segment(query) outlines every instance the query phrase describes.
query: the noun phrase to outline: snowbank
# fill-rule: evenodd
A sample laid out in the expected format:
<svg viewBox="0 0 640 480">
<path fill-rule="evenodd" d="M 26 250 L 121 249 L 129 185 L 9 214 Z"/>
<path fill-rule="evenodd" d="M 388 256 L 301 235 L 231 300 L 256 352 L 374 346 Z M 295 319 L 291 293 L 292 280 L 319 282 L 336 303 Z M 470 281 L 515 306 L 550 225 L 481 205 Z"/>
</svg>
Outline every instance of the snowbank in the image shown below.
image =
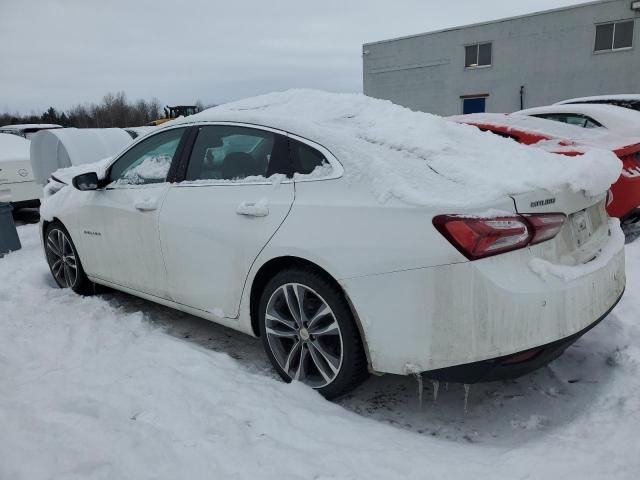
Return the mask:
<svg viewBox="0 0 640 480">
<path fill-rule="evenodd" d="M 0 162 L 6 161 L 29 160 L 29 156 L 30 142 L 22 137 L 13 134 L 5 133 L 0 133 Z"/>
<path fill-rule="evenodd" d="M 157 325 L 157 319 L 174 326 L 187 316 L 123 294 L 86 298 L 55 288 L 43 258 L 37 226 L 19 227 L 23 248 L 0 261 L 0 478 L 16 480 L 73 479 L 252 479 L 426 479 L 575 479 L 596 478 L 635 479 L 640 465 L 636 442 L 640 423 L 640 330 L 637 317 L 640 305 L 640 241 L 629 247 L 629 283 L 626 297 L 611 316 L 547 369 L 517 382 L 498 383 L 472 389 L 468 414 L 464 415 L 461 396 L 451 396 L 456 385 L 441 389 L 439 400 L 418 411 L 413 378 L 389 377 L 399 388 L 385 393 L 381 378 L 372 378 L 361 390 L 341 401 L 363 415 L 358 415 L 325 400 L 302 384 L 285 384 L 271 376 L 258 341 L 217 327 L 208 331 L 224 354 L 198 345 L 185 333 L 176 338 Z M 241 353 L 257 367 L 249 368 L 231 357 Z M 389 420 L 374 421 L 368 418 L 377 407 Z M 412 399 L 410 404 L 400 402 L 404 395 Z M 413 425 L 424 434 L 412 433 Z"/>
<path fill-rule="evenodd" d="M 50 175 L 58 169 L 95 162 L 118 153 L 131 143 L 133 139 L 125 130 L 116 128 L 98 129 L 89 129 L 65 128 L 64 129 L 44 130 L 37 133 L 32 139 L 30 152 L 32 168 L 36 182 L 44 186 Z"/>
<path fill-rule="evenodd" d="M 219 106 L 166 124 L 172 125 L 203 120 L 234 121 L 269 125 L 314 140 L 328 148 L 345 165 L 345 178 L 354 181 L 367 181 L 381 201 L 393 196 L 410 204 L 433 206 L 454 206 L 489 203 L 510 194 L 518 194 L 537 189 L 556 191 L 566 188 L 604 192 L 620 174 L 620 161 L 613 155 L 604 151 L 599 154 L 586 178 L 580 162 L 516 144 L 512 141 L 480 132 L 476 128 L 457 124 L 427 113 L 415 112 L 388 102 L 356 94 L 335 94 L 309 90 L 292 90 L 252 98 Z"/>
</svg>

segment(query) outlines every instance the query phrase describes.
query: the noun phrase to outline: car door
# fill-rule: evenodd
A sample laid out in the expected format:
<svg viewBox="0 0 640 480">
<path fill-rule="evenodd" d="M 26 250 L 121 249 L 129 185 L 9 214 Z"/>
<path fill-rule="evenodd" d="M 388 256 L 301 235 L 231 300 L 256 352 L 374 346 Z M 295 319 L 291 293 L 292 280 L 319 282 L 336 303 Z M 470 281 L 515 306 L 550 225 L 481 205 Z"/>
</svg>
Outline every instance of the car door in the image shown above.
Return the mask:
<svg viewBox="0 0 640 480">
<path fill-rule="evenodd" d="M 186 128 L 182 127 L 160 132 L 136 144 L 117 159 L 110 168 L 105 181 L 109 183 L 104 189 L 88 192 L 83 207 L 79 211 L 77 224 L 83 250 L 89 252 L 83 260 L 83 265 L 89 276 L 104 280 L 145 293 L 164 298 L 168 297 L 166 275 L 158 233 L 158 219 L 160 207 L 168 189 L 167 176 Z"/>
<path fill-rule="evenodd" d="M 234 318 L 237 314 L 246 276 L 255 259 L 286 218 L 294 200 L 294 185 L 287 177 L 291 175 L 287 136 L 268 129 L 231 125 L 204 125 L 199 127 L 188 162 L 183 169 L 184 181 L 172 184 L 169 188 L 160 213 L 160 236 L 166 263 L 169 293 L 174 301 L 208 312 L 218 317 Z"/>
</svg>

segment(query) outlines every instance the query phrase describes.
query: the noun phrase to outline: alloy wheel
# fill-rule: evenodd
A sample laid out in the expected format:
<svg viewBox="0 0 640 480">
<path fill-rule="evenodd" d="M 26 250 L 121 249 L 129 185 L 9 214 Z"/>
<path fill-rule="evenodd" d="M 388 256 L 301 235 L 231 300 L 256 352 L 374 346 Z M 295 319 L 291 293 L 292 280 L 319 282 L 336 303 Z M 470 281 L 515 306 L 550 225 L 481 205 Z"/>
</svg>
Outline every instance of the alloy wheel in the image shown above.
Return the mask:
<svg viewBox="0 0 640 480">
<path fill-rule="evenodd" d="M 72 288 L 76 284 L 78 277 L 78 270 L 77 259 L 70 240 L 62 230 L 55 228 L 47 234 L 46 249 L 47 259 L 53 274 L 58 284 L 64 288 Z"/>
<path fill-rule="evenodd" d="M 291 379 L 300 381 L 316 389 L 324 387 L 334 381 L 340 371 L 344 355 L 342 333 L 338 322 L 332 310 L 324 299 L 312 289 L 299 283 L 286 283 L 275 290 L 268 301 L 265 316 L 265 327 L 268 344 L 279 366 Z"/>
</svg>

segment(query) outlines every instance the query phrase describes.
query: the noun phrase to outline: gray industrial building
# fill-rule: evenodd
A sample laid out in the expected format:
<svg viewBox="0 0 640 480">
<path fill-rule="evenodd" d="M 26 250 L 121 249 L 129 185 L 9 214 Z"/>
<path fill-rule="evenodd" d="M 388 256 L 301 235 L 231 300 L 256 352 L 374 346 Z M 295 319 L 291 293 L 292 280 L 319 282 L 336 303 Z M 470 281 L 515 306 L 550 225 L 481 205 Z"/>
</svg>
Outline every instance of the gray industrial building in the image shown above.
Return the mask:
<svg viewBox="0 0 640 480">
<path fill-rule="evenodd" d="M 489 22 L 370 43 L 363 45 L 363 88 L 366 95 L 389 100 L 413 109 L 444 115 L 481 112 L 511 112 L 519 109 L 549 104 L 572 97 L 622 93 L 640 93 L 640 1 L 624 0 L 604 0 Z"/>
</svg>

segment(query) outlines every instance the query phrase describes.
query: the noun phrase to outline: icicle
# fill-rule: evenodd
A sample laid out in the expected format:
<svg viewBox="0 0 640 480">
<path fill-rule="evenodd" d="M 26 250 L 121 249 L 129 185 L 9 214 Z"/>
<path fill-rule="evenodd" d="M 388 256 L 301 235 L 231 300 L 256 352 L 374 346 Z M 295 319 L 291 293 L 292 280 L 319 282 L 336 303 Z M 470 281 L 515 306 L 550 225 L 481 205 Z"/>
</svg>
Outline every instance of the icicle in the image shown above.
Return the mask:
<svg viewBox="0 0 640 480">
<path fill-rule="evenodd" d="M 448 393 L 449 387 L 449 382 L 446 382 L 445 385 L 445 389 Z"/>
<path fill-rule="evenodd" d="M 464 402 L 464 411 L 465 415 L 467 414 L 467 410 L 468 400 L 470 389 L 470 385 L 468 384 L 464 384 L 465 395 Z"/>
<path fill-rule="evenodd" d="M 418 383 L 418 392 L 419 408 L 422 409 L 423 403 L 423 383 L 421 373 L 416 373 L 414 374 Z"/>
<path fill-rule="evenodd" d="M 433 389 L 433 400 L 434 402 L 437 401 L 439 386 L 440 382 L 438 380 L 434 380 L 432 381 Z"/>
</svg>

